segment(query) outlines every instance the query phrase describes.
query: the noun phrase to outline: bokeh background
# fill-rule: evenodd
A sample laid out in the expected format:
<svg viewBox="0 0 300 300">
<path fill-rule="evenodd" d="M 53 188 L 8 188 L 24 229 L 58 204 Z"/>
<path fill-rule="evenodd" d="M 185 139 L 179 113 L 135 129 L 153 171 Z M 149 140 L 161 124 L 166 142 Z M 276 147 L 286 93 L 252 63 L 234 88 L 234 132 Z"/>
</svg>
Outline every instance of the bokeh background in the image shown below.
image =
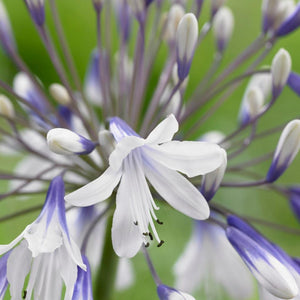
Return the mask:
<svg viewBox="0 0 300 300">
<path fill-rule="evenodd" d="M 269 190 L 252 189 L 223 189 L 218 192 L 214 200 L 242 214 L 262 218 L 299 229 L 298 223 L 290 210 L 288 200 Z M 95 15 L 90 1 L 84 0 L 64 0 L 57 3 L 66 35 L 82 80 L 83 79 L 91 51 L 96 45 Z M 19 52 L 35 74 L 39 77 L 46 87 L 53 82 L 57 82 L 58 78 L 54 70 L 22 1 L 18 0 L 3 0 L 10 15 L 15 37 L 17 41 Z M 164 283 L 173 286 L 172 266 L 182 252 L 190 236 L 192 225 L 191 220 L 162 204 L 158 216 L 164 221 L 164 225 L 159 228 L 161 237 L 167 242 L 160 248 L 153 246 L 150 250 L 150 254 L 160 276 Z M 232 8 L 235 18 L 235 28 L 232 40 L 226 52 L 222 65 L 223 68 L 258 36 L 261 25 L 261 0 L 228 0 L 227 5 Z M 237 126 L 237 117 L 240 103 L 247 81 L 245 81 L 212 118 L 204 124 L 198 134 L 202 134 L 209 130 L 221 130 L 225 133 L 229 133 Z M 133 260 L 136 280 L 133 287 L 123 292 L 116 292 L 114 299 L 148 300 L 156 299 L 156 289 L 143 257 L 140 253 Z M 286 87 L 283 93 L 272 110 L 259 123 L 259 131 L 269 128 L 273 125 L 283 123 L 299 116 L 300 108 L 300 99 Z M 192 67 L 187 94 L 188 96 L 208 69 L 212 60 L 214 51 L 214 41 L 211 32 L 198 49 Z M 275 242 L 279 244 L 293 256 L 300 256 L 300 241 L 298 235 L 293 235 L 256 224 L 258 228 Z M 273 56 L 280 47 L 286 48 L 291 54 L 293 61 L 293 70 L 300 72 L 300 58 L 299 54 L 300 38 L 300 30 L 280 40 L 262 64 L 270 64 Z M 13 220 L 0 223 L 0 244 L 7 243 L 21 232 L 26 224 L 34 220 L 38 213 L 33 213 Z M 26 200 L 21 200 L 11 197 L 0 202 L 0 217 L 44 201 L 44 196 L 35 196 Z M 258 156 L 275 148 L 280 132 L 267 138 L 254 143 L 239 160 L 241 161 Z M 14 76 L 17 72 L 14 66 L 1 50 L 0 52 L 0 75 L 2 80 L 11 83 Z M 293 184 L 300 184 L 299 164 L 300 160 L 298 157 L 278 182 Z M 160 67 L 167 54 L 165 46 L 160 53 L 160 58 L 156 61 L 151 83 L 155 84 L 160 73 Z M 0 169 L 11 170 L 21 157 L 0 157 Z M 200 20 L 201 25 L 208 19 L 209 7 L 209 1 L 205 1 L 204 10 Z M 254 168 L 264 176 L 267 172 L 270 161 Z M 51 31 L 57 42 L 51 18 L 47 6 L 47 20 Z M 0 187 L 1 191 L 6 190 L 7 182 L 1 182 Z M 114 38 L 117 34 L 114 27 L 113 32 L 109 33 Z M 199 299 L 204 299 L 201 293 L 195 295 Z M 258 299 L 256 292 L 251 299 Z M 101 282 L 94 283 L 101 285 Z M 225 295 L 222 299 L 227 299 Z"/>
</svg>

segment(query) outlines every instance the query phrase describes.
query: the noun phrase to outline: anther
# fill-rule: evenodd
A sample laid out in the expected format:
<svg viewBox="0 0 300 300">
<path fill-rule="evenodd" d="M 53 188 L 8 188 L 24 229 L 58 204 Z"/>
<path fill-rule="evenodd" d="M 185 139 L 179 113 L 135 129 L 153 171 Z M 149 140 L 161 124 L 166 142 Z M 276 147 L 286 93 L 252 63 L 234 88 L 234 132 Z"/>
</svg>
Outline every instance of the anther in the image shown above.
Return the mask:
<svg viewBox="0 0 300 300">
<path fill-rule="evenodd" d="M 26 299 L 27 294 L 27 290 L 24 290 L 23 292 L 22 299 Z"/>
<path fill-rule="evenodd" d="M 144 232 L 143 234 L 144 236 L 148 236 L 150 234 L 148 232 Z"/>
<path fill-rule="evenodd" d="M 150 234 L 148 234 L 150 238 L 150 240 L 153 240 L 153 236 L 151 232 L 148 233 Z"/>
<path fill-rule="evenodd" d="M 146 249 L 147 248 L 151 245 L 150 244 L 148 241 L 145 245 Z"/>
<path fill-rule="evenodd" d="M 164 241 L 162 239 L 157 246 L 157 247 L 161 247 L 164 243 Z"/>
<path fill-rule="evenodd" d="M 164 223 L 158 219 L 155 221 L 160 225 L 162 225 Z"/>
<path fill-rule="evenodd" d="M 138 221 L 136 221 L 132 223 L 135 223 L 133 224 L 137 226 L 138 225 Z"/>
</svg>

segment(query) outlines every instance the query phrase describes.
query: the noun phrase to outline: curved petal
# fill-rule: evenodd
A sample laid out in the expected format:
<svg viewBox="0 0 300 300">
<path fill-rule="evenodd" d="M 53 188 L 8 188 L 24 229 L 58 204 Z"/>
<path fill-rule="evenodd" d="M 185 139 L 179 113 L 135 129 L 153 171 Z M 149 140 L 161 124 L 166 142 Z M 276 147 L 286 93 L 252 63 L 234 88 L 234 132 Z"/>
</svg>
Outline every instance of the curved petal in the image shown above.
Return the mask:
<svg viewBox="0 0 300 300">
<path fill-rule="evenodd" d="M 153 159 L 168 168 L 174 170 L 179 171 L 190 177 L 201 175 L 214 171 L 217 168 L 222 164 L 224 155 L 221 148 L 216 144 L 204 142 L 186 141 L 182 142 L 178 141 L 172 141 L 158 146 L 152 145 L 148 147 L 144 147 L 143 151 Z"/>
<path fill-rule="evenodd" d="M 179 211 L 192 218 L 201 220 L 209 218 L 209 207 L 206 200 L 198 190 L 184 177 L 180 174 L 163 166 L 158 164 L 151 163 L 149 164 L 145 164 L 145 172 L 146 176 L 152 185 L 159 194 L 172 206 Z"/>
<path fill-rule="evenodd" d="M 132 263 L 129 259 L 123 258 L 122 257 L 119 261 L 116 278 L 116 282 L 115 285 L 117 290 L 119 291 L 124 290 L 128 288 L 133 284 L 135 279 L 134 272 L 133 268 Z"/>
<path fill-rule="evenodd" d="M 112 232 L 112 239 L 113 247 L 117 255 L 121 257 L 125 257 L 129 258 L 135 256 L 139 250 L 143 241 L 141 235 L 139 231 L 138 226 L 135 225 L 130 212 L 130 205 L 129 201 L 131 196 L 129 187 L 131 183 L 130 182 L 126 173 L 125 173 L 122 178 L 117 194 L 116 201 L 116 209 L 113 217 Z"/>
<path fill-rule="evenodd" d="M 171 141 L 174 135 L 178 130 L 179 126 L 177 121 L 174 115 L 170 113 L 170 115 L 156 126 L 148 136 L 146 139 L 147 143 L 154 144 L 164 143 L 167 142 Z"/>
<path fill-rule="evenodd" d="M 119 182 L 122 174 L 121 174 L 120 170 L 116 171 L 109 166 L 106 171 L 98 178 L 79 189 L 65 196 L 65 200 L 70 203 L 76 206 L 88 206 L 93 205 L 106 199 L 111 195 L 114 189 Z"/>
<path fill-rule="evenodd" d="M 115 149 L 111 154 L 109 158 L 109 164 L 112 169 L 116 171 L 120 169 L 122 166 L 123 160 L 127 157 L 130 152 L 139 147 L 144 145 L 146 142 L 145 140 L 139 137 L 133 136 L 126 136 L 119 142 L 118 143 Z"/>
<path fill-rule="evenodd" d="M 21 241 L 24 237 L 25 232 L 29 229 L 30 226 L 27 226 L 23 232 L 10 243 L 6 245 L 0 245 L 0 255 L 1 255 L 9 251 L 10 250 Z"/>
</svg>

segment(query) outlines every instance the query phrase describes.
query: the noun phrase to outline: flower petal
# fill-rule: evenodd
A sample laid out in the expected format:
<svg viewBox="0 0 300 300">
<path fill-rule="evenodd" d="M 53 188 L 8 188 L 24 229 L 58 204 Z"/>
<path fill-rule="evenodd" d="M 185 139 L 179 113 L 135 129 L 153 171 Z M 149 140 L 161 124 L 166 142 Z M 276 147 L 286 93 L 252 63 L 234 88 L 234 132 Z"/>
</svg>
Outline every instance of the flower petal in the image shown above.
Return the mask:
<svg viewBox="0 0 300 300">
<path fill-rule="evenodd" d="M 146 176 L 152 185 L 159 194 L 172 206 L 179 211 L 192 218 L 197 219 L 207 219 L 209 216 L 209 207 L 206 200 L 198 190 L 184 177 L 180 174 L 163 166 L 156 163 L 145 164 L 145 172 Z"/>
<path fill-rule="evenodd" d="M 89 206 L 102 201 L 108 198 L 112 193 L 114 189 L 119 182 L 121 177 L 121 172 L 113 170 L 111 167 L 108 167 L 106 171 L 98 178 L 79 189 L 65 196 L 65 200 L 76 206 Z"/>
<path fill-rule="evenodd" d="M 10 250 L 22 240 L 24 236 L 26 230 L 28 230 L 29 226 L 27 226 L 23 232 L 10 243 L 6 245 L 0 245 L 0 255 L 1 255 L 9 251 Z"/>
<path fill-rule="evenodd" d="M 111 154 L 109 158 L 109 164 L 112 169 L 116 171 L 120 169 L 122 166 L 123 160 L 128 156 L 130 152 L 139 147 L 143 146 L 146 142 L 145 140 L 139 137 L 133 136 L 127 136 L 123 138 L 122 138 L 120 142 L 119 141 L 115 149 Z"/>
<path fill-rule="evenodd" d="M 183 173 L 190 177 L 201 175 L 214 171 L 217 168 L 222 164 L 224 155 L 221 148 L 216 144 L 204 142 L 186 141 L 182 142 L 178 141 L 172 141 L 158 146 L 152 145 L 148 147 L 144 147 L 146 153 L 153 159 L 166 167 Z"/>
<path fill-rule="evenodd" d="M 125 257 L 129 258 L 134 256 L 139 250 L 143 241 L 141 235 L 139 231 L 138 226 L 134 225 L 134 221 L 130 212 L 130 198 L 132 197 L 130 188 L 131 182 L 130 182 L 128 174 L 125 173 L 122 178 L 117 194 L 116 201 L 116 209 L 114 213 L 113 219 L 112 232 L 112 239 L 113 247 L 117 255 L 121 257 Z"/>
<path fill-rule="evenodd" d="M 177 121 L 174 115 L 170 113 L 170 115 L 156 126 L 148 136 L 146 139 L 147 143 L 152 144 L 158 144 L 167 142 L 171 141 L 174 135 L 178 130 L 179 126 Z"/>
<path fill-rule="evenodd" d="M 124 290 L 130 287 L 134 282 L 134 272 L 132 264 L 130 260 L 125 258 L 120 258 L 119 261 L 116 278 L 116 282 L 115 285 L 117 290 L 119 291 Z"/>
</svg>

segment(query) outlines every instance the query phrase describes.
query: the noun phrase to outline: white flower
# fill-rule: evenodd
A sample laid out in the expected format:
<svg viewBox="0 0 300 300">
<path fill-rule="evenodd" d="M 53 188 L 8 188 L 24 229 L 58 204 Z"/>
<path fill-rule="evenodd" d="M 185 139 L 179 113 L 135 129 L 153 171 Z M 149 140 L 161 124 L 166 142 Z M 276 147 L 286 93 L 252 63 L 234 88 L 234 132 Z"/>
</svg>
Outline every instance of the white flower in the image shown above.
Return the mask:
<svg viewBox="0 0 300 300">
<path fill-rule="evenodd" d="M 157 288 L 157 292 L 160 300 L 194 300 L 196 299 L 192 296 L 188 294 L 183 292 L 167 286 L 162 284 L 160 284 Z"/>
<path fill-rule="evenodd" d="M 170 115 L 155 128 L 146 139 L 140 137 L 123 121 L 117 117 L 110 119 L 110 130 L 118 143 L 109 158 L 109 167 L 99 178 L 65 197 L 66 201 L 78 206 L 89 206 L 104 200 L 110 197 L 115 187 L 120 183 L 116 198 L 116 210 L 114 214 L 112 230 L 112 239 L 114 249 L 119 256 L 130 257 L 135 255 L 143 242 L 148 243 L 147 236 L 153 237 L 148 228 L 149 224 L 156 240 L 162 244 L 154 225 L 153 219 L 159 222 L 153 209 L 158 209 L 154 202 L 147 183 L 146 178 L 154 188 L 171 206 L 190 217 L 197 219 L 206 219 L 209 215 L 209 207 L 204 197 L 186 178 L 177 172 L 178 171 L 192 177 L 208 173 L 219 167 L 223 160 L 222 150 L 218 145 L 204 142 L 189 142 L 171 141 L 178 128 L 178 124 L 174 116 Z"/>
<path fill-rule="evenodd" d="M 221 292 L 222 287 L 231 298 L 239 300 L 248 299 L 253 294 L 253 283 L 251 273 L 249 272 L 241 259 L 227 240 L 225 232 L 220 226 L 208 222 L 198 221 L 195 225 L 194 232 L 183 253 L 176 263 L 174 269 L 176 281 L 175 287 L 186 291 L 190 293 L 194 292 L 198 288 L 205 288 L 205 296 L 213 298 Z"/>
<path fill-rule="evenodd" d="M 7 278 L 10 288 L 11 298 L 15 300 L 21 299 L 24 284 L 28 273 L 30 272 L 29 280 L 26 288 L 27 294 L 26 299 L 31 299 L 32 292 L 34 295 L 34 299 L 59 299 L 62 291 L 62 282 L 64 282 L 66 287 L 65 300 L 71 299 L 77 275 L 77 266 L 85 270 L 86 268 L 82 260 L 80 252 L 77 246 L 70 237 L 66 222 L 64 202 L 64 186 L 61 176 L 54 178 L 50 185 L 45 203 L 40 215 L 32 224 L 28 225 L 22 233 L 13 241 L 9 245 L 0 245 L 0 254 L 3 254 L 11 250 L 7 263 Z"/>
</svg>

